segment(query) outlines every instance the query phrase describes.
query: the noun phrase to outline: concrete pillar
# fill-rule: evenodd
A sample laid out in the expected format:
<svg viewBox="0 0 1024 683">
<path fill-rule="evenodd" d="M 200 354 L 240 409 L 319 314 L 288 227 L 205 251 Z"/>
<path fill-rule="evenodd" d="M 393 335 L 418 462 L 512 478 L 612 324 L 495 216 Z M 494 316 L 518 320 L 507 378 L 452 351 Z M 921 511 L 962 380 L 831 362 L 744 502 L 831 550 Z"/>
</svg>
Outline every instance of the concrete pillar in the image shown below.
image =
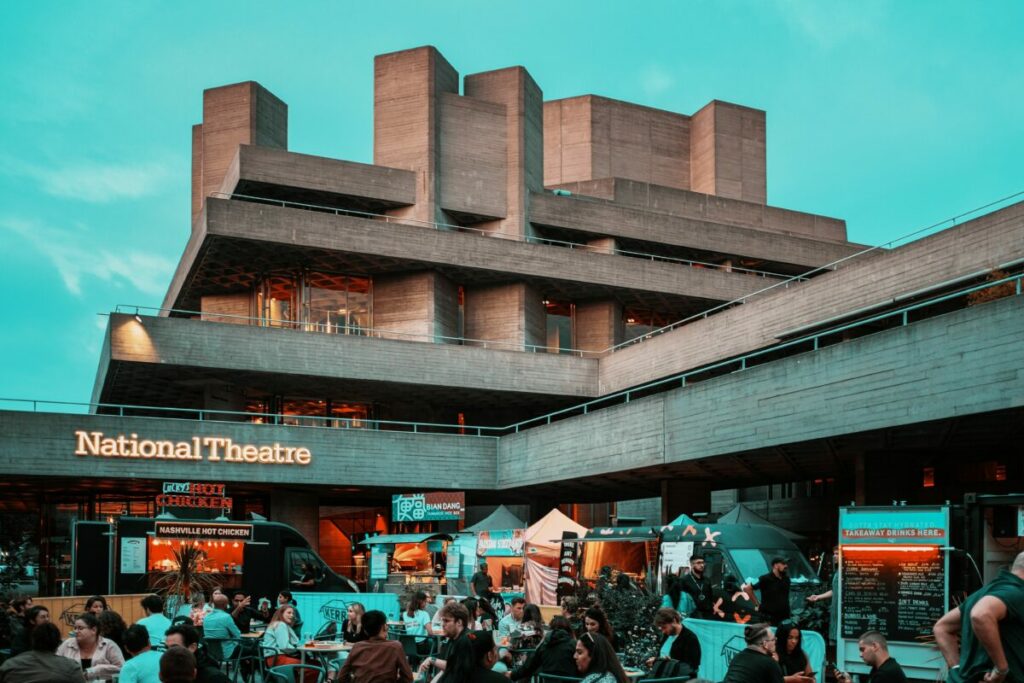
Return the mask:
<svg viewBox="0 0 1024 683">
<path fill-rule="evenodd" d="M 711 508 L 711 485 L 709 481 L 699 480 L 666 479 L 661 481 L 661 505 L 662 525 L 667 523 L 683 513 L 690 515 L 700 512 L 709 512 Z"/>
<path fill-rule="evenodd" d="M 529 221 L 529 200 L 531 192 L 542 192 L 544 186 L 543 93 L 528 73 L 522 66 L 470 75 L 464 78 L 464 96 L 504 105 L 506 113 L 506 192 L 507 210 L 506 217 L 494 225 L 495 229 L 505 237 L 515 236 L 522 240 L 532 234 Z"/>
<path fill-rule="evenodd" d="M 429 46 L 376 56 L 374 64 L 374 164 L 411 170 L 417 173 L 416 205 L 390 211 L 392 215 L 430 222 L 447 223 L 439 206 L 441 101 L 443 93 L 459 94 L 458 73 L 434 47 Z"/>
<path fill-rule="evenodd" d="M 597 354 L 619 343 L 623 340 L 624 328 L 622 304 L 616 301 L 577 302 L 575 309 L 575 348 Z"/>
<path fill-rule="evenodd" d="M 693 115 L 691 122 L 690 155 L 690 186 L 693 191 L 764 204 L 767 200 L 766 193 L 766 135 L 765 112 L 720 101 L 712 101 Z"/>
<path fill-rule="evenodd" d="M 319 552 L 319 502 L 317 494 L 309 494 L 275 488 L 271 491 L 270 512 L 270 520 L 290 525 L 308 540 L 313 550 Z"/>
<path fill-rule="evenodd" d="M 394 333 L 392 339 L 414 341 L 443 342 L 446 338 L 457 337 L 458 287 L 441 274 L 433 271 L 423 271 L 376 277 L 373 283 L 373 329 Z"/>
<path fill-rule="evenodd" d="M 495 348 L 511 350 L 534 350 L 530 347 L 544 347 L 546 336 L 546 313 L 540 294 L 533 288 L 523 283 L 477 288 L 467 287 L 465 291 L 465 335 L 467 339 L 500 342 Z"/>
<path fill-rule="evenodd" d="M 245 144 L 287 149 L 287 105 L 256 82 L 249 81 L 205 90 L 203 97 L 203 123 L 193 127 L 192 138 L 192 216 L 194 221 L 202 210 L 206 196 L 219 191 L 227 169 L 236 156 L 239 145 Z"/>
</svg>

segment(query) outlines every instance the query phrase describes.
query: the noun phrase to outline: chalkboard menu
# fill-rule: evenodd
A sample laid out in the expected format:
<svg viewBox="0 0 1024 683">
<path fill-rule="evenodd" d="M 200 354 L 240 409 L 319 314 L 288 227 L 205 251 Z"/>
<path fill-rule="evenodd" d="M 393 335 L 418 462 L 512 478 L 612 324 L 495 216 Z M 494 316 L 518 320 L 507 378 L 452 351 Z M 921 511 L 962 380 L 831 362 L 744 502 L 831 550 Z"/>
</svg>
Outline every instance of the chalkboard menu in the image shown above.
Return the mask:
<svg viewBox="0 0 1024 683">
<path fill-rule="evenodd" d="M 906 552 L 874 552 L 869 555 L 852 552 L 844 554 L 842 565 L 842 616 L 840 628 L 842 637 L 855 639 L 868 630 L 878 630 L 891 641 L 916 642 L 919 636 L 930 634 L 934 623 L 945 613 L 944 594 L 944 562 L 941 554 Z"/>
</svg>

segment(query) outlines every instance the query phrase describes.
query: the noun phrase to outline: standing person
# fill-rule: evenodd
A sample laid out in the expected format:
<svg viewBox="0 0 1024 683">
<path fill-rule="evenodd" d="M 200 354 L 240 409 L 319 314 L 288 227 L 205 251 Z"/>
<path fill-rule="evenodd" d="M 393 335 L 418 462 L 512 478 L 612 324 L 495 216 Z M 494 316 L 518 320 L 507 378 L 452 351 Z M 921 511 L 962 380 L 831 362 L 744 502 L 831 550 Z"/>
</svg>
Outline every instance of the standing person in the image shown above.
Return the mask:
<svg viewBox="0 0 1024 683">
<path fill-rule="evenodd" d="M 147 616 L 139 619 L 136 623 L 145 627 L 150 637 L 151 645 L 156 646 L 164 643 L 164 634 L 171 626 L 171 621 L 164 613 L 164 602 L 162 598 L 156 595 L 149 595 L 141 599 L 140 603 Z"/>
<path fill-rule="evenodd" d="M 117 645 L 99 634 L 99 621 L 93 612 L 84 612 L 74 621 L 74 636 L 64 641 L 57 649 L 57 654 L 78 662 L 87 680 L 105 680 L 118 673 L 124 664 L 124 659 Z"/>
<path fill-rule="evenodd" d="M 790 579 L 787 574 L 788 564 L 784 557 L 776 557 L 771 560 L 771 571 L 761 577 L 754 583 L 746 587 L 748 594 L 752 600 L 756 600 L 752 590 L 757 589 L 761 591 L 759 610 L 760 615 L 769 623 L 774 626 L 789 618 L 791 613 L 790 602 Z"/>
<path fill-rule="evenodd" d="M 126 662 L 119 675 L 119 683 L 151 683 L 158 680 L 160 664 L 160 653 L 152 649 L 150 635 L 144 625 L 137 623 L 127 629 L 124 639 L 124 646 L 132 658 Z"/>
<path fill-rule="evenodd" d="M 491 578 L 487 572 L 487 562 L 482 560 L 479 564 L 479 570 L 470 578 L 470 586 L 473 596 L 480 596 L 486 592 L 490 591 L 492 584 Z"/>
<path fill-rule="evenodd" d="M 366 611 L 364 605 L 358 602 L 351 602 L 347 608 L 347 617 L 342 624 L 342 637 L 345 642 L 352 643 L 360 642 L 369 638 L 362 626 L 362 619 Z"/>
<path fill-rule="evenodd" d="M 959 606 L 942 617 L 934 627 L 936 642 L 950 668 L 948 680 L 952 683 L 972 683 L 982 679 L 987 683 L 1021 683 L 1024 679 L 1024 551 L 1015 558 L 1009 570 L 1003 569 L 993 581 L 971 595 Z"/>
<path fill-rule="evenodd" d="M 229 683 L 229 678 L 221 671 L 219 663 L 203 651 L 199 650 L 199 633 L 195 627 L 187 624 L 180 624 L 169 629 L 165 635 L 165 642 L 169 652 L 176 647 L 183 648 L 189 651 L 193 656 L 195 664 L 195 683 Z M 164 665 L 161 661 L 161 671 Z"/>
<path fill-rule="evenodd" d="M 277 666 L 285 664 L 297 664 L 301 661 L 298 655 L 299 639 L 292 626 L 295 616 L 295 609 L 290 605 L 286 604 L 279 607 L 272 617 L 262 638 L 263 644 L 276 650 L 278 654 L 268 660 L 268 666 Z"/>
<path fill-rule="evenodd" d="M 783 672 L 773 656 L 776 650 L 776 639 L 769 625 L 760 623 L 746 626 L 744 630 L 744 637 L 747 647 L 733 657 L 723 683 L 784 683 Z"/>
<path fill-rule="evenodd" d="M 857 640 L 861 659 L 872 668 L 867 676 L 860 676 L 862 683 L 906 683 L 907 679 L 901 667 L 889 654 L 886 638 L 879 631 L 868 631 Z M 852 683 L 852 677 L 846 672 L 837 672 L 837 682 L 842 683 Z"/>
<path fill-rule="evenodd" d="M 357 642 L 352 648 L 342 667 L 337 679 L 339 683 L 349 683 L 354 680 L 360 683 L 411 683 L 413 675 L 402 646 L 398 641 L 388 641 L 387 616 L 380 610 L 372 610 L 362 615 L 363 628 L 367 635 L 367 639 Z"/>
<path fill-rule="evenodd" d="M 714 601 L 712 581 L 705 575 L 706 563 L 705 558 L 699 554 L 694 554 L 690 559 L 690 571 L 679 579 L 680 589 L 688 595 L 693 603 L 694 607 L 690 615 L 702 619 L 713 619 L 713 606 Z"/>
<path fill-rule="evenodd" d="M 550 631 L 537 648 L 521 666 L 512 670 L 509 677 L 514 681 L 523 680 L 539 674 L 550 674 L 567 677 L 575 677 L 577 672 L 574 659 L 575 647 L 575 633 L 569 620 L 560 615 L 552 618 L 550 622 Z"/>
<path fill-rule="evenodd" d="M 61 635 L 59 629 L 53 624 L 45 622 L 34 627 L 30 634 L 30 650 L 9 659 L 0 666 L 0 683 L 84 683 L 85 679 L 81 667 L 75 662 L 54 652 L 61 643 Z"/>
<path fill-rule="evenodd" d="M 299 590 L 311 588 L 315 586 L 316 580 L 315 581 L 316 575 L 312 565 L 306 562 L 301 562 L 301 578 L 290 582 L 292 586 Z"/>
<path fill-rule="evenodd" d="M 673 609 L 684 616 L 688 616 L 695 611 L 695 605 L 692 598 L 689 593 L 682 590 L 682 583 L 683 577 L 672 575 L 667 576 L 667 590 L 662 599 L 660 607 Z"/>
<path fill-rule="evenodd" d="M 615 634 L 609 622 L 606 614 L 602 608 L 598 606 L 594 606 L 586 609 L 584 620 L 585 633 L 599 633 L 610 643 L 613 649 L 617 646 Z"/>
<path fill-rule="evenodd" d="M 599 633 L 594 633 L 587 631 L 577 641 L 574 656 L 579 674 L 583 675 L 582 683 L 630 683 L 609 641 Z"/>
<path fill-rule="evenodd" d="M 807 601 L 814 603 L 823 600 L 831 600 L 829 607 L 829 630 L 826 640 L 830 647 L 835 645 L 837 639 L 838 625 L 838 612 L 836 608 L 836 603 L 835 596 L 839 591 L 840 572 L 839 571 L 839 545 L 833 547 L 833 570 L 831 580 L 831 586 L 829 590 L 822 593 L 808 596 Z"/>
<path fill-rule="evenodd" d="M 449 681 L 462 681 L 473 666 L 473 656 L 471 644 L 468 637 L 470 618 L 469 612 L 463 604 L 453 601 L 445 604 L 439 611 L 442 633 L 449 641 L 440 656 L 434 656 L 425 658 L 418 668 L 418 673 L 427 674 L 432 667 L 444 672 Z M 454 667 L 451 672 L 448 667 Z"/>
<path fill-rule="evenodd" d="M 785 676 L 798 674 L 808 677 L 814 676 L 814 671 L 806 654 L 802 648 L 802 633 L 799 628 L 791 624 L 786 624 L 778 628 L 776 632 L 776 650 L 779 664 Z"/>
<path fill-rule="evenodd" d="M 658 658 L 651 657 L 647 662 L 647 667 L 653 667 L 656 659 L 673 660 L 684 664 L 689 667 L 690 676 L 696 676 L 701 660 L 701 649 L 697 636 L 683 625 L 681 616 L 677 611 L 670 608 L 660 608 L 654 615 L 654 625 L 662 634 Z"/>
<path fill-rule="evenodd" d="M 213 598 L 214 609 L 205 617 L 203 635 L 205 639 L 225 641 L 224 640 L 241 638 L 241 633 L 228 611 L 229 601 L 226 595 L 222 593 L 216 593 Z M 221 643 L 221 659 L 228 660 L 233 655 L 236 646 L 234 642 Z"/>
</svg>

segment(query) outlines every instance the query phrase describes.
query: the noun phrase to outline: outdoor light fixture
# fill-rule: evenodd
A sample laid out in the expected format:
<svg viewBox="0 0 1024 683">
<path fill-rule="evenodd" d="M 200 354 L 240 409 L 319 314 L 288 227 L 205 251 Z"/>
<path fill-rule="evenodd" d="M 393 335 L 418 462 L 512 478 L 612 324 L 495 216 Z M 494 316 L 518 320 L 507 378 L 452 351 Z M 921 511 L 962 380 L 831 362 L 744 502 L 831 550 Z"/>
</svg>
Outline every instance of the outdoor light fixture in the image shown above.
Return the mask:
<svg viewBox="0 0 1024 683">
<path fill-rule="evenodd" d="M 139 314 L 137 312 L 134 316 L 135 321 L 141 324 L 142 322 L 142 320 Z"/>
</svg>

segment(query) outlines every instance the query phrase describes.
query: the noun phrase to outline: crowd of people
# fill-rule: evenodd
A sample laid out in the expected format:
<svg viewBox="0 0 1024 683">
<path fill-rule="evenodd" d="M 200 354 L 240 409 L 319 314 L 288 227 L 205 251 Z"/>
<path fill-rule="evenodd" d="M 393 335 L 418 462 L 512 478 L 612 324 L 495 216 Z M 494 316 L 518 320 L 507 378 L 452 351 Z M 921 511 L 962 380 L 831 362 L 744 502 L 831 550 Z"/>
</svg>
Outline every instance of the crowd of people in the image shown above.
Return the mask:
<svg viewBox="0 0 1024 683">
<path fill-rule="evenodd" d="M 482 579 L 467 598 L 447 597 L 439 607 L 427 591 L 409 595 L 396 625 L 382 612 L 351 601 L 342 623 L 328 622 L 316 636 L 352 644 L 346 653 L 324 669 L 327 677 L 343 683 L 496 683 L 534 679 L 541 674 L 580 680 L 584 683 L 629 683 L 631 678 L 696 679 L 703 657 L 700 639 L 685 623 L 688 618 L 720 619 L 739 614 L 705 579 L 701 558 L 694 557 L 689 573 L 672 581 L 650 626 L 661 635 L 656 649 L 643 663 L 644 669 L 627 673 L 618 653 L 622 644 L 598 598 L 583 605 L 574 597 L 563 598 L 561 612 L 544 623 L 540 609 L 517 596 L 507 604 Z M 71 636 L 65 638 L 45 607 L 22 597 L 8 603 L 7 636 L 11 656 L 0 666 L 0 683 L 75 682 L 111 680 L 115 675 L 121 683 L 227 682 L 223 663 L 242 653 L 237 648 L 254 648 L 253 659 L 269 666 L 300 663 L 301 621 L 290 592 L 281 590 L 275 608 L 263 601 L 254 609 L 249 595 L 214 592 L 210 600 L 196 599 L 167 616 L 162 598 L 153 594 L 140 600 L 145 615 L 129 627 L 101 595 L 91 597 L 74 620 Z M 1024 556 L 1022 552 L 1011 567 L 937 622 L 934 640 L 949 666 L 948 680 L 954 683 L 1024 683 Z M 758 605 L 744 588 L 736 585 L 733 603 L 746 599 L 743 639 L 746 647 L 732 655 L 723 683 L 812 683 L 820 673 L 803 648 L 803 634 L 778 602 L 786 587 L 785 562 L 781 560 L 758 583 L 762 598 Z M 885 634 L 870 630 L 858 639 L 859 656 L 870 669 L 860 683 L 906 683 L 901 665 L 891 656 Z M 239 638 L 256 619 L 266 623 L 260 646 Z M 853 683 L 854 675 L 836 669 L 828 673 L 838 683 Z M 828 592 L 809 598 L 813 601 L 831 598 Z M 401 628 L 402 641 L 393 638 L 395 628 Z M 265 667 L 255 666 L 244 673 L 250 674 Z"/>
</svg>

